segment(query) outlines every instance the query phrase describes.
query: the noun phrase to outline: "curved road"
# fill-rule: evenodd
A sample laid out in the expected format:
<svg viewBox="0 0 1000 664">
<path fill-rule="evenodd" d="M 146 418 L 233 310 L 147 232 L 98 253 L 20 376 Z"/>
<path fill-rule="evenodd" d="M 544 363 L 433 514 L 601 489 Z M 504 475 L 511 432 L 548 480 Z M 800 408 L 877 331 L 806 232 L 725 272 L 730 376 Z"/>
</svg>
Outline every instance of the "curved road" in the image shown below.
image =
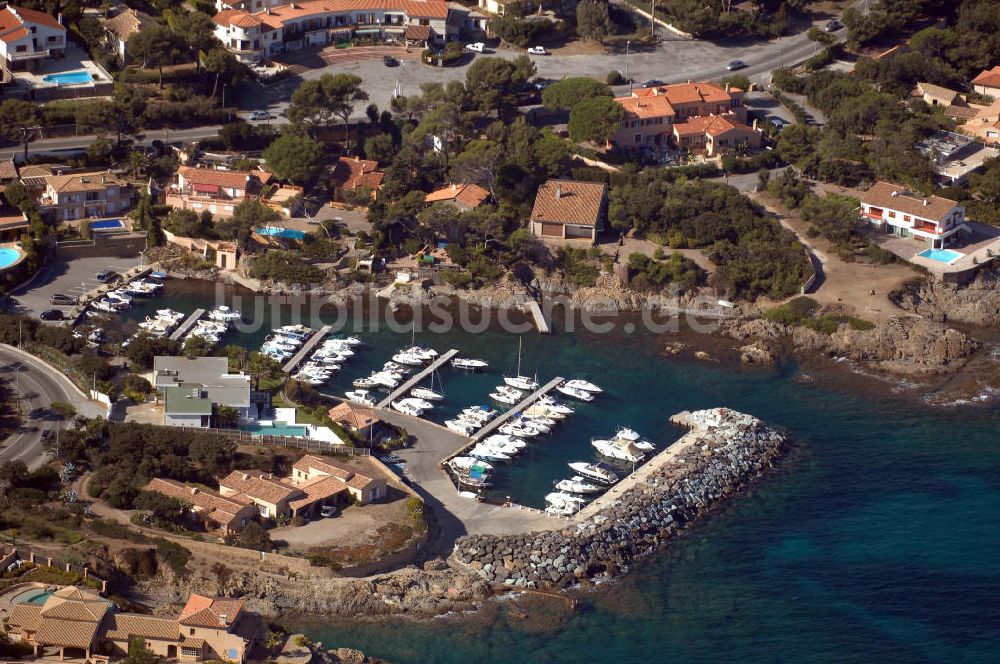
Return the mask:
<svg viewBox="0 0 1000 664">
<path fill-rule="evenodd" d="M 32 471 L 44 464 L 47 458 L 42 441 L 43 431 L 60 429 L 61 423 L 57 415 L 50 410 L 52 402 L 62 402 L 72 404 L 79 413 L 89 417 L 106 416 L 107 410 L 97 402 L 89 400 L 65 375 L 30 355 L 11 346 L 0 344 L 0 377 L 9 382 L 17 391 L 24 419 L 21 429 L 0 443 L 0 463 L 13 460 L 22 460 Z"/>
</svg>

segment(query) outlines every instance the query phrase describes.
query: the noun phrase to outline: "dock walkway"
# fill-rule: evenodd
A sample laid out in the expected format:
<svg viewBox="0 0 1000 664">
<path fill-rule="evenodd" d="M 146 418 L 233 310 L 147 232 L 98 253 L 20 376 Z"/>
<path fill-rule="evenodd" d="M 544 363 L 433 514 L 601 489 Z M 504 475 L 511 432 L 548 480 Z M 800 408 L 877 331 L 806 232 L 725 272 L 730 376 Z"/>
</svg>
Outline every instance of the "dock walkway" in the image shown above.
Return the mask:
<svg viewBox="0 0 1000 664">
<path fill-rule="evenodd" d="M 551 333 L 551 326 L 550 322 L 544 313 L 539 303 L 534 300 L 530 300 L 524 305 L 532 315 L 537 329 L 539 333 L 546 334 Z"/>
<path fill-rule="evenodd" d="M 391 403 L 417 385 L 439 368 L 449 361 L 460 352 L 456 349 L 450 349 L 442 354 L 429 365 L 419 372 L 403 383 L 378 404 L 378 408 L 388 408 Z"/>
<path fill-rule="evenodd" d="M 522 412 L 532 404 L 565 380 L 561 377 L 556 377 L 551 380 L 487 424 L 469 438 L 469 442 L 453 454 L 449 458 L 456 456 L 478 443 L 490 435 L 515 415 Z"/>
<path fill-rule="evenodd" d="M 332 329 L 330 325 L 325 325 L 305 342 L 303 346 L 281 369 L 286 373 L 291 373 L 313 350 L 329 333 Z"/>
<path fill-rule="evenodd" d="M 200 318 L 204 315 L 206 310 L 202 308 L 198 308 L 186 319 L 181 324 L 174 332 L 169 335 L 169 339 L 174 341 L 178 340 L 190 330 Z"/>
</svg>

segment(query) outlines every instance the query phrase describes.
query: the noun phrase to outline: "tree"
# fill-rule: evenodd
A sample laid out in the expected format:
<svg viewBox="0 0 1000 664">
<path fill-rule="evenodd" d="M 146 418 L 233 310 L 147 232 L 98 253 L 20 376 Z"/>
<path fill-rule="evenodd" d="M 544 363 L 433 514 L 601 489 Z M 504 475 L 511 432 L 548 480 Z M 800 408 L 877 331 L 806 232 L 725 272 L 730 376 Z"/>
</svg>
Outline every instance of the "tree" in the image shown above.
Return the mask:
<svg viewBox="0 0 1000 664">
<path fill-rule="evenodd" d="M 122 664 L 161 664 L 164 660 L 160 657 L 154 654 L 146 645 L 144 639 L 137 637 L 129 641 L 128 655 L 121 660 Z"/>
<path fill-rule="evenodd" d="M 542 91 L 542 105 L 548 110 L 568 110 L 581 101 L 596 97 L 612 97 L 612 92 L 608 86 L 593 79 L 585 77 L 572 77 L 551 84 Z"/>
<path fill-rule="evenodd" d="M 568 125 L 569 137 L 575 141 L 592 141 L 598 143 L 607 143 L 613 135 L 624 118 L 624 109 L 610 98 L 602 97 L 596 97 L 581 101 L 572 108 Z"/>
<path fill-rule="evenodd" d="M 127 161 L 129 171 L 133 178 L 138 178 L 149 165 L 149 159 L 145 152 L 138 150 L 133 150 L 128 154 Z"/>
<path fill-rule="evenodd" d="M 608 4 L 605 0 L 582 0 L 576 6 L 577 33 L 582 39 L 600 42 L 611 32 L 611 23 Z"/>
<path fill-rule="evenodd" d="M 317 142 L 309 138 L 291 133 L 286 133 L 275 140 L 264 151 L 262 156 L 268 165 L 279 178 L 301 185 L 311 182 L 317 177 L 323 168 L 324 154 L 322 146 Z"/>
<path fill-rule="evenodd" d="M 236 84 L 246 76 L 246 68 L 239 62 L 235 56 L 224 48 L 214 48 L 207 52 L 204 61 L 204 70 L 214 75 L 213 88 L 210 96 L 214 98 L 217 94 L 220 82 L 231 86 Z"/>
<path fill-rule="evenodd" d="M 271 547 L 271 542 L 267 532 L 260 524 L 255 521 L 250 521 L 244 528 L 237 537 L 237 541 L 240 547 L 261 551 L 269 551 Z"/>
<path fill-rule="evenodd" d="M 466 181 L 473 182 L 489 190 L 492 196 L 496 197 L 496 183 L 497 170 L 503 162 L 504 157 L 502 151 L 494 141 L 486 140 L 475 140 L 466 145 L 466 149 L 452 160 L 451 167 L 453 181 Z"/>
<path fill-rule="evenodd" d="M 163 65 L 172 62 L 179 57 L 182 46 L 177 36 L 169 27 L 159 24 L 150 24 L 139 31 L 129 40 L 129 50 L 136 59 L 141 60 L 144 68 L 154 67 L 158 68 L 159 78 L 158 85 L 161 90 L 163 89 Z"/>
<path fill-rule="evenodd" d="M 9 140 L 23 144 L 23 157 L 27 162 L 28 154 L 28 145 L 34 136 L 41 119 L 39 108 L 37 104 L 17 99 L 8 99 L 0 103 L 0 134 Z"/>
<path fill-rule="evenodd" d="M 36 202 L 22 182 L 19 180 L 14 180 L 6 185 L 3 196 L 9 204 L 23 212 L 27 212 L 36 207 Z"/>
<path fill-rule="evenodd" d="M 199 54 L 203 51 L 208 52 L 213 46 L 217 46 L 219 42 L 215 35 L 216 24 L 211 17 L 200 11 L 182 11 L 175 14 L 175 20 L 174 29 L 188 47 L 196 64 L 196 70 L 199 75 L 201 71 L 201 59 Z"/>
<path fill-rule="evenodd" d="M 263 378 L 268 379 L 274 379 L 281 375 L 281 367 L 279 363 L 271 357 L 258 352 L 252 352 L 246 363 L 246 372 L 254 379 L 255 389 L 259 389 L 260 380 Z"/>
<path fill-rule="evenodd" d="M 292 95 L 288 116 L 292 124 L 312 128 L 327 125 L 333 117 L 339 117 L 344 123 L 347 146 L 350 150 L 349 120 L 356 103 L 368 100 L 368 95 L 361 87 L 362 79 L 352 74 L 325 74 L 318 79 L 301 84 Z"/>
<path fill-rule="evenodd" d="M 536 73 L 534 63 L 526 56 L 519 56 L 515 61 L 497 57 L 477 58 L 467 71 L 465 85 L 470 103 L 484 112 L 495 111 L 501 116 L 504 108 L 514 106 L 516 102 L 516 95 Z"/>
<path fill-rule="evenodd" d="M 384 164 L 391 161 L 397 150 L 392 134 L 386 133 L 380 133 L 366 139 L 364 146 L 364 153 L 367 158 Z"/>
<path fill-rule="evenodd" d="M 200 335 L 190 335 L 185 340 L 183 346 L 183 351 L 186 356 L 190 358 L 201 357 L 207 356 L 213 349 L 213 343 L 206 338 Z"/>
<path fill-rule="evenodd" d="M 216 409 L 214 418 L 216 427 L 224 429 L 236 429 L 239 424 L 239 412 L 234 408 L 226 406 L 221 406 Z"/>
<path fill-rule="evenodd" d="M 279 218 L 278 214 L 257 200 L 245 200 L 236 206 L 230 218 L 220 220 L 216 226 L 217 233 L 221 239 L 235 240 L 241 249 L 246 250 L 249 246 L 251 236 L 255 228 L 273 223 Z"/>
</svg>

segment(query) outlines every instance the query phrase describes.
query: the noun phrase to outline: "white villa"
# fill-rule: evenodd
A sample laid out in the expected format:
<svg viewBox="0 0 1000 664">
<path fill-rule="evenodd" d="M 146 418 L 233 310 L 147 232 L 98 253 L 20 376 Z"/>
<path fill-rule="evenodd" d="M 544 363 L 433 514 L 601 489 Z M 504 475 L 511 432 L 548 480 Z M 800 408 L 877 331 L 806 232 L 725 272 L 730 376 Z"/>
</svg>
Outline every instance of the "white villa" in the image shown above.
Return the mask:
<svg viewBox="0 0 1000 664">
<path fill-rule="evenodd" d="M 972 233 L 965 216 L 965 208 L 955 201 L 937 196 L 923 196 L 902 186 L 884 182 L 878 182 L 861 196 L 861 212 L 864 217 L 881 229 L 891 234 L 924 243 L 930 248 L 946 248 L 957 233 Z"/>
<path fill-rule="evenodd" d="M 256 421 L 258 414 L 258 403 L 251 398 L 251 377 L 245 374 L 229 374 L 227 357 L 206 357 L 194 358 L 167 356 L 157 356 L 154 360 L 154 386 L 164 397 L 164 425 L 207 428 L 212 426 L 212 417 L 218 407 L 228 407 L 236 409 L 241 421 Z"/>
<path fill-rule="evenodd" d="M 61 21 L 46 13 L 34 10 L 22 8 L 8 3 L 0 12 L 0 66 L 9 71 L 28 70 L 38 69 L 45 60 L 62 54 L 66 47 L 66 29 L 62 26 Z"/>
</svg>

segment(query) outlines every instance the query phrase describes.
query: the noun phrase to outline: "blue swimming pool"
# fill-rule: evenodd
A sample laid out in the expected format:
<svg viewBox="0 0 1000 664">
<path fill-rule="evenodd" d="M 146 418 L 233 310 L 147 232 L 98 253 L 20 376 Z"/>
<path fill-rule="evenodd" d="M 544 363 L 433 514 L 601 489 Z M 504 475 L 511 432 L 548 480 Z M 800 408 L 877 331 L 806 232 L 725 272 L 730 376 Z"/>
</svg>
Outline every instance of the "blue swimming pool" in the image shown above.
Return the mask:
<svg viewBox="0 0 1000 664">
<path fill-rule="evenodd" d="M 105 220 L 100 220 L 91 222 L 89 227 L 93 230 L 98 230 L 117 229 L 124 228 L 124 222 L 120 219 L 109 219 Z"/>
<path fill-rule="evenodd" d="M 269 435 L 290 436 L 305 437 L 307 430 L 305 426 L 291 425 L 282 422 L 276 421 L 273 425 L 269 426 L 258 424 L 260 423 L 247 424 L 240 426 L 240 429 L 257 435 Z"/>
<path fill-rule="evenodd" d="M 7 268 L 19 261 L 23 254 L 20 250 L 9 247 L 0 247 L 0 270 Z"/>
<path fill-rule="evenodd" d="M 916 255 L 947 264 L 951 264 L 964 256 L 964 254 L 952 250 L 944 249 L 927 249 Z"/>
<path fill-rule="evenodd" d="M 289 239 L 301 240 L 308 234 L 304 231 L 286 228 L 270 227 L 259 227 L 255 230 L 261 235 Z"/>
<path fill-rule="evenodd" d="M 23 592 L 13 598 L 12 602 L 15 604 L 22 604 L 43 605 L 53 593 L 42 589 L 35 588 Z"/>
<path fill-rule="evenodd" d="M 55 74 L 51 74 L 43 76 L 42 80 L 49 83 L 56 83 L 62 85 L 89 83 L 94 80 L 88 71 L 82 70 L 81 71 L 65 72 Z"/>
</svg>

